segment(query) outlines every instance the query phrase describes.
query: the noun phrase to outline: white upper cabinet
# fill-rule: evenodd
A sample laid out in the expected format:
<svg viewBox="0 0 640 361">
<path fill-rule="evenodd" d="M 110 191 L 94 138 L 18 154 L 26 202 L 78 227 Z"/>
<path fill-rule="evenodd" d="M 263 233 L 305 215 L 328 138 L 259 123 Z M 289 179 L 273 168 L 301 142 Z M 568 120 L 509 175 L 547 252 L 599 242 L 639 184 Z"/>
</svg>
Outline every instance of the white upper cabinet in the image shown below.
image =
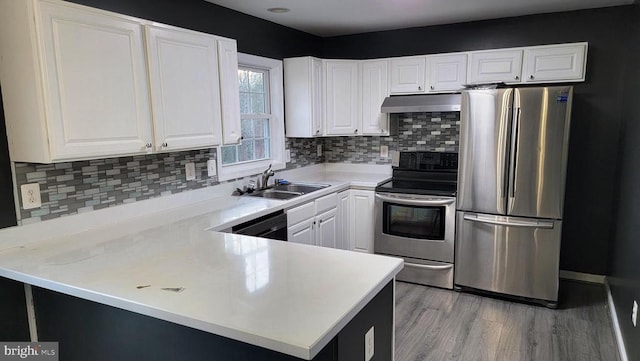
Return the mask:
<svg viewBox="0 0 640 361">
<path fill-rule="evenodd" d="M 468 60 L 466 52 L 465 54 L 451 54 L 427 56 L 427 62 L 429 71 L 428 78 L 429 91 L 433 92 L 452 91 L 459 91 L 466 84 L 467 78 L 467 64 Z"/>
<path fill-rule="evenodd" d="M 222 144 L 235 144 L 239 142 L 242 136 L 241 129 L 240 104 L 239 95 L 238 66 L 238 57 L 236 41 L 231 39 L 218 38 L 219 69 L 221 109 L 222 117 Z"/>
<path fill-rule="evenodd" d="M 385 60 L 377 60 L 373 61 L 363 61 L 361 71 L 361 92 L 362 98 L 361 102 L 362 108 L 361 112 L 362 124 L 362 133 L 365 135 L 378 135 L 389 134 L 389 118 L 388 114 L 380 112 L 382 103 L 389 94 L 389 89 L 388 72 L 389 62 Z"/>
<path fill-rule="evenodd" d="M 360 107 L 359 98 L 359 62 L 347 60 L 327 60 L 325 63 L 325 70 L 326 104 L 325 109 L 326 131 L 326 135 L 347 135 L 358 134 L 362 130 L 358 129 L 359 119 L 359 111 Z"/>
<path fill-rule="evenodd" d="M 390 68 L 391 76 L 390 93 L 393 94 L 419 93 L 425 91 L 426 63 L 426 57 L 422 56 L 412 57 L 394 58 L 390 60 Z"/>
<path fill-rule="evenodd" d="M 177 150 L 218 145 L 221 141 L 221 113 L 218 71 L 218 51 L 216 38 L 211 35 L 152 26 L 148 26 L 146 30 L 149 61 L 149 67 L 155 133 L 155 147 L 157 151 Z"/>
<path fill-rule="evenodd" d="M 287 137 L 312 137 L 324 135 L 324 74 L 322 60 L 311 57 L 300 57 L 284 59 L 284 77 L 285 107 L 285 119 L 286 133 Z"/>
<path fill-rule="evenodd" d="M 567 44 L 533 47 L 524 50 L 523 80 L 526 82 L 544 82 L 567 81 L 583 81 L 585 78 L 585 61 L 587 50 L 587 43 L 580 43 L 578 44 Z"/>
<path fill-rule="evenodd" d="M 235 41 L 62 1 L 52 0 L 3 0 L 0 4 L 0 53 L 10 55 L 3 58 L 0 70 L 11 161 L 45 163 L 140 154 L 150 152 L 202 148 L 222 143 L 222 122 L 225 126 L 225 138 L 237 143 L 240 132 L 240 116 Z"/>
<path fill-rule="evenodd" d="M 470 56 L 469 83 L 471 84 L 494 83 L 498 82 L 511 83 L 521 83 L 522 59 L 523 53 L 522 49 L 510 49 L 508 50 L 496 50 L 472 52 Z"/>
<path fill-rule="evenodd" d="M 44 101 L 50 150 L 50 154 L 27 160 L 40 161 L 88 158 L 144 152 L 151 143 L 151 128 L 150 107 L 142 26 L 137 22 L 56 3 L 40 2 L 36 8 L 38 27 L 40 31 L 43 84 L 46 96 Z M 15 150 L 20 154 L 20 148 L 27 147 L 32 143 L 31 139 L 12 139 L 13 143 L 23 141 Z M 3 91 L 9 92 L 14 85 L 3 76 Z M 35 102 L 36 98 L 20 99 L 20 102 Z M 10 113 L 7 118 L 7 123 L 15 123 Z M 34 59 L 25 60 L 33 63 Z"/>
</svg>

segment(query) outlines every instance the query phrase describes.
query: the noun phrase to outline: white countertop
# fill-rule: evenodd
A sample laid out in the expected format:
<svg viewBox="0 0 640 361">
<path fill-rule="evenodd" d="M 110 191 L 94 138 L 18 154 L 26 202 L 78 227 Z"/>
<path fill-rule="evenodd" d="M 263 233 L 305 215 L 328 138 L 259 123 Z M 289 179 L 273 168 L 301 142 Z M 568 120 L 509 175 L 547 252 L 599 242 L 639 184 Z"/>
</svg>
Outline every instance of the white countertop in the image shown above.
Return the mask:
<svg viewBox="0 0 640 361">
<path fill-rule="evenodd" d="M 147 205 L 115 207 L 97 215 L 79 215 L 0 231 L 0 276 L 180 324 L 305 359 L 312 359 L 402 268 L 401 259 L 214 232 L 206 229 L 222 229 L 279 209 L 285 209 L 328 193 L 349 188 L 354 181 L 356 187 L 373 187 L 388 178 L 387 174 L 354 174 L 322 171 L 323 177 L 306 178 L 311 182 L 331 184 L 328 188 L 287 201 L 219 195 L 201 202 L 176 201 L 177 206 L 139 214 Z M 103 220 L 109 212 L 125 217 L 135 213 L 137 217 L 123 218 L 110 223 Z M 163 291 L 164 287 L 184 287 L 182 292 Z M 83 226 L 68 228 L 79 221 Z M 158 201 L 149 203 L 157 207 Z"/>
</svg>

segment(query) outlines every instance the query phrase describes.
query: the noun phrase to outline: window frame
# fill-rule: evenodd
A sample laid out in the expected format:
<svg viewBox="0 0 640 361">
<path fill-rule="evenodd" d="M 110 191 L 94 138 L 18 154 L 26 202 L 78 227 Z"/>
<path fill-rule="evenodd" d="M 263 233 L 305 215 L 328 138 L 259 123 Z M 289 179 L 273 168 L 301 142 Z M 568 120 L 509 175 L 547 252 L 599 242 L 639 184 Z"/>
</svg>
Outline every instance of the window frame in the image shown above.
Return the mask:
<svg viewBox="0 0 640 361">
<path fill-rule="evenodd" d="M 262 160 L 245 162 L 229 165 L 222 165 L 222 149 L 223 145 L 216 147 L 218 158 L 217 164 L 218 176 L 218 181 L 222 181 L 255 175 L 262 173 L 270 164 L 273 170 L 280 170 L 286 168 L 285 153 L 284 119 L 283 78 L 283 62 L 279 60 L 241 53 L 238 53 L 238 66 L 258 69 L 268 71 L 269 95 L 269 103 L 270 115 L 264 115 L 269 118 L 270 136 L 270 148 L 271 158 Z"/>
</svg>

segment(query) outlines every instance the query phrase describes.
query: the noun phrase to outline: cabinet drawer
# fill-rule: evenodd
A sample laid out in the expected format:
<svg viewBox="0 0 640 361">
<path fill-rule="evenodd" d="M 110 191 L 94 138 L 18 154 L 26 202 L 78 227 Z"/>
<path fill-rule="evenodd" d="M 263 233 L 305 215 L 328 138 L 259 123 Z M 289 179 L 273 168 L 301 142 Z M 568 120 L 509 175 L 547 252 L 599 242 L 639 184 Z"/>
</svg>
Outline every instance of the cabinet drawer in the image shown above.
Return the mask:
<svg viewBox="0 0 640 361">
<path fill-rule="evenodd" d="M 316 199 L 315 204 L 315 214 L 319 214 L 324 212 L 330 209 L 336 208 L 338 203 L 337 193 L 335 193 Z"/>
<path fill-rule="evenodd" d="M 314 202 L 312 201 L 287 211 L 287 225 L 290 226 L 297 224 L 303 221 L 315 217 L 315 211 Z"/>
</svg>

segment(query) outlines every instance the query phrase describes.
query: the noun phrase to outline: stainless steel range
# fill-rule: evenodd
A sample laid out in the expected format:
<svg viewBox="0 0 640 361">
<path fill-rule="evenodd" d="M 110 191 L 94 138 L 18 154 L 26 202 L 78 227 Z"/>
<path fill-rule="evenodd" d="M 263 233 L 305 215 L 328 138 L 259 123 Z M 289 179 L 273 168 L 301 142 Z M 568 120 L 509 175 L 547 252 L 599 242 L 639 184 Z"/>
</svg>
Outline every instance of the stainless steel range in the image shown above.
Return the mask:
<svg viewBox="0 0 640 361">
<path fill-rule="evenodd" d="M 405 265 L 403 271 L 397 276 L 397 280 L 453 289 L 453 275 L 456 201 L 458 157 L 457 153 L 429 152 L 401 152 L 397 164 L 394 164 L 392 180 L 377 187 L 375 199 L 375 230 L 374 247 L 375 253 L 404 257 Z"/>
</svg>

